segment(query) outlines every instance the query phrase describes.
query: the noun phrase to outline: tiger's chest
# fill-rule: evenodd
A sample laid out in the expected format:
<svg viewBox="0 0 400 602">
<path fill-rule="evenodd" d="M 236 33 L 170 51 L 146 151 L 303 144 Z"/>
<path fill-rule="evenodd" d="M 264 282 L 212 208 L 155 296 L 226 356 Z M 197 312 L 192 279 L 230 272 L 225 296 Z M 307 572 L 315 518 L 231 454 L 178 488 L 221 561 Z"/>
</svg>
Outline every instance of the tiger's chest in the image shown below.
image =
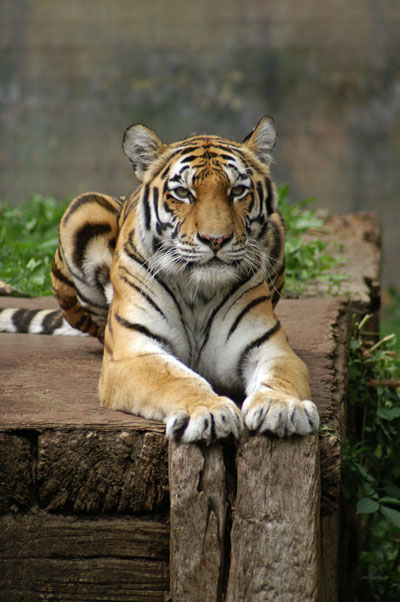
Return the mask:
<svg viewBox="0 0 400 602">
<path fill-rule="evenodd" d="M 179 359 L 211 383 L 218 392 L 234 396 L 234 392 L 242 392 L 242 382 L 238 368 L 238 364 L 240 355 L 238 346 L 227 344 L 226 340 L 229 329 L 230 316 L 216 310 L 218 306 L 214 303 L 192 308 L 184 308 L 184 319 L 186 327 L 185 337 L 187 344 L 186 352 Z"/>
<path fill-rule="evenodd" d="M 198 297 L 189 303 L 179 290 L 175 291 L 180 310 L 175 322 L 178 345 L 173 349 L 176 357 L 207 380 L 218 393 L 227 395 L 234 399 L 242 397 L 244 389 L 240 366 L 241 359 L 243 352 L 250 340 L 260 332 L 260 324 L 247 312 L 246 319 L 240 320 L 243 310 L 243 305 L 239 302 L 245 298 L 244 290 L 248 290 L 246 284 L 245 287 L 239 287 L 235 293 L 215 295 L 208 302 Z"/>
</svg>

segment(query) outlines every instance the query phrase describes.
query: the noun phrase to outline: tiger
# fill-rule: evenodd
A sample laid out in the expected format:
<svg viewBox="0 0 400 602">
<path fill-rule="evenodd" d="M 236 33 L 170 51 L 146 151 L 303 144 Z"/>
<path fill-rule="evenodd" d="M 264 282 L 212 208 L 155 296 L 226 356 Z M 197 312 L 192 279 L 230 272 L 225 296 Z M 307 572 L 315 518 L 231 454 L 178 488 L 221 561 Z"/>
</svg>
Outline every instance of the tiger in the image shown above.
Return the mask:
<svg viewBox="0 0 400 602">
<path fill-rule="evenodd" d="M 51 270 L 52 287 L 64 320 L 75 330 L 98 338 L 104 345 L 98 392 L 101 406 L 165 422 L 167 438 L 179 441 L 208 443 L 232 436 L 238 440 L 244 430 L 281 437 L 314 433 L 319 430 L 319 414 L 310 398 L 309 373 L 304 363 L 292 350 L 284 329 L 275 313 L 285 280 L 285 224 L 277 206 L 277 191 L 269 171 L 277 135 L 274 120 L 266 115 L 241 143 L 215 135 L 193 135 L 169 144 L 163 142 L 153 130 L 143 124 L 134 124 L 125 131 L 122 146 L 139 183 L 138 187 L 125 197 L 115 198 L 101 193 L 87 193 L 73 199 L 59 225 L 59 243 Z"/>
</svg>

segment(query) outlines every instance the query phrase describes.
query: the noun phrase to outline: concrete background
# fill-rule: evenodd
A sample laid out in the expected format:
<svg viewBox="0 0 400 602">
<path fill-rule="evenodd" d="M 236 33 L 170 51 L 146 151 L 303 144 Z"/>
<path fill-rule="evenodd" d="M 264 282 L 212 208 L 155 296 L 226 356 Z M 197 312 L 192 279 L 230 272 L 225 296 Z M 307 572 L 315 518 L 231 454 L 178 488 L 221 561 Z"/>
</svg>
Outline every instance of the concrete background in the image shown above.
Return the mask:
<svg viewBox="0 0 400 602">
<path fill-rule="evenodd" d="M 133 122 L 145 122 L 168 142 L 196 131 L 215 133 L 241 140 L 265 113 L 273 115 L 280 135 L 272 173 L 278 183 L 290 183 L 292 200 L 315 196 L 318 206 L 337 212 L 376 210 L 384 227 L 384 284 L 400 284 L 399 256 L 400 112 L 400 3 L 396 0 L 302 0 L 298 2 L 286 0 L 205 0 L 196 3 L 180 0 L 0 0 L 0 198 L 17 203 L 37 193 L 62 199 L 90 189 L 121 195 L 134 187 L 131 169 L 121 150 L 122 131 Z"/>
</svg>

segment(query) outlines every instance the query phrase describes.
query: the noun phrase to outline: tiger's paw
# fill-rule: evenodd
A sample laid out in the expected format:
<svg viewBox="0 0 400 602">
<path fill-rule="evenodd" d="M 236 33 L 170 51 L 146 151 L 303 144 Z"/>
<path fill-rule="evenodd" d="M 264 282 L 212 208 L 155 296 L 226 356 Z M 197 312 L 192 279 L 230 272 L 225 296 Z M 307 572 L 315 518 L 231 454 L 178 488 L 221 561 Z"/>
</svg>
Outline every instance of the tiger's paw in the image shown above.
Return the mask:
<svg viewBox="0 0 400 602">
<path fill-rule="evenodd" d="M 305 435 L 317 432 L 319 428 L 319 417 L 317 409 L 314 403 L 308 400 L 300 401 L 296 398 L 286 397 L 278 398 L 274 396 L 263 393 L 261 398 L 260 393 L 256 393 L 245 400 L 242 407 L 242 411 L 245 423 L 249 430 L 261 433 L 271 433 L 281 437 L 293 435 Z"/>
<path fill-rule="evenodd" d="M 166 418 L 166 434 L 168 438 L 186 442 L 202 441 L 208 443 L 214 440 L 223 439 L 231 435 L 239 439 L 244 427 L 243 419 L 240 411 L 236 404 L 227 398 L 220 397 L 217 402 L 196 406 L 190 413 L 183 411 L 173 414 Z"/>
</svg>

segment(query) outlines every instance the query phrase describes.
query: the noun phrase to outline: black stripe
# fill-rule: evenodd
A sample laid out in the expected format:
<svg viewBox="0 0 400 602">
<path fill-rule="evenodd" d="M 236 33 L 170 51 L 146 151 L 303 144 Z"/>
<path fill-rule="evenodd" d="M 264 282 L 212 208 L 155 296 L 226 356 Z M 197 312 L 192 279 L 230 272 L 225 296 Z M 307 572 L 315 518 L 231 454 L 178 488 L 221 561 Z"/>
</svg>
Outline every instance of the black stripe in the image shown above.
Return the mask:
<svg viewBox="0 0 400 602">
<path fill-rule="evenodd" d="M 99 292 L 104 295 L 104 286 L 110 282 L 110 267 L 106 264 L 101 264 L 103 265 L 98 265 L 95 271 L 94 276 L 96 286 Z"/>
<path fill-rule="evenodd" d="M 257 240 L 261 240 L 265 235 L 269 227 L 269 221 L 265 221 L 262 225 L 260 230 L 258 234 L 257 235 Z"/>
<path fill-rule="evenodd" d="M 144 267 L 144 261 L 137 251 L 132 242 L 130 241 L 124 243 L 124 251 L 129 258 L 134 261 L 140 265 Z"/>
<path fill-rule="evenodd" d="M 86 204 L 95 203 L 112 214 L 117 214 L 117 213 L 122 205 L 122 203 L 120 199 L 115 198 L 111 199 L 118 204 L 118 208 L 114 207 L 108 200 L 101 196 L 97 196 L 92 194 L 84 194 L 79 197 L 74 201 L 71 204 L 64 215 L 63 222 L 65 225 L 72 215 L 81 207 Z"/>
<path fill-rule="evenodd" d="M 153 299 L 139 287 L 128 278 L 125 276 L 121 275 L 121 279 L 141 294 L 144 298 L 166 321 L 167 319 L 164 313 L 159 306 L 155 303 Z"/>
<path fill-rule="evenodd" d="M 248 213 L 249 213 L 253 210 L 254 204 L 254 192 L 252 189 L 249 193 L 250 197 L 250 202 L 248 208 Z"/>
<path fill-rule="evenodd" d="M 89 330 L 91 323 L 91 319 L 89 322 L 89 318 L 87 314 L 82 314 L 79 320 L 74 324 L 74 328 L 75 328 L 83 332 L 87 332 Z"/>
<path fill-rule="evenodd" d="M 252 300 L 238 315 L 235 320 L 230 329 L 226 340 L 228 340 L 233 333 L 237 328 L 242 319 L 252 308 L 265 301 L 270 300 L 270 296 L 265 295 Z"/>
<path fill-rule="evenodd" d="M 182 309 L 179 303 L 174 294 L 167 285 L 167 284 L 156 276 L 152 277 L 157 281 L 157 283 L 161 285 L 167 294 L 169 294 L 175 305 L 177 309 L 182 327 L 185 333 L 187 341 L 189 345 L 189 354 L 191 358 L 192 356 L 193 350 L 185 321 L 183 315 Z"/>
<path fill-rule="evenodd" d="M 192 155 L 189 155 L 180 160 L 180 163 L 185 163 L 196 160 L 197 159 L 201 157 L 202 156 L 196 155 L 190 154 Z M 186 150 L 185 152 L 187 152 Z"/>
<path fill-rule="evenodd" d="M 129 252 L 129 250 L 127 247 L 127 243 L 124 244 L 124 250 L 131 259 L 137 263 L 159 284 L 172 299 L 177 309 L 182 327 L 186 335 L 187 340 L 190 346 L 190 354 L 192 354 L 192 349 L 190 344 L 190 340 L 185 322 L 183 318 L 183 314 L 182 309 L 176 298 L 174 294 L 170 289 L 165 282 L 158 277 L 153 275 L 147 268 L 144 261 L 139 255 L 137 256 Z M 130 240 L 130 245 L 134 248 Z"/>
<path fill-rule="evenodd" d="M 57 310 L 58 311 L 53 311 L 48 314 L 44 319 L 42 323 L 42 334 L 52 334 L 55 330 L 63 325 L 63 317 L 61 311 Z"/>
<path fill-rule="evenodd" d="M 153 205 L 156 218 L 156 229 L 158 234 L 161 235 L 162 231 L 173 226 L 171 224 L 170 222 L 163 222 L 160 217 L 159 214 L 158 208 L 159 196 L 159 192 L 158 188 L 154 188 L 153 191 Z"/>
<path fill-rule="evenodd" d="M 161 179 L 165 179 L 169 172 L 170 167 L 169 164 L 161 174 Z"/>
<path fill-rule="evenodd" d="M 150 185 L 146 184 L 144 190 L 142 200 L 144 209 L 145 217 L 145 226 L 147 230 L 149 230 L 151 226 L 151 217 L 149 201 L 149 186 Z"/>
<path fill-rule="evenodd" d="M 176 150 L 170 155 L 169 159 L 171 159 L 177 155 L 180 154 L 184 155 L 184 154 L 188 153 L 192 153 L 197 150 L 199 150 L 199 146 L 193 146 L 193 142 L 191 140 L 183 143 L 179 143 L 179 146 L 183 146 L 186 148 L 180 148 Z"/>
<path fill-rule="evenodd" d="M 225 319 L 229 312 L 232 308 L 243 296 L 247 294 L 252 290 L 258 287 L 264 283 L 264 280 L 260 282 L 258 282 L 254 285 L 248 288 L 239 295 L 225 313 L 223 319 Z"/>
<path fill-rule="evenodd" d="M 264 190 L 261 182 L 259 180 L 256 185 L 256 187 L 260 202 L 260 205 L 262 205 L 264 196 Z"/>
<path fill-rule="evenodd" d="M 267 191 L 266 206 L 268 215 L 271 215 L 274 211 L 272 203 L 273 203 L 273 193 L 272 184 L 270 178 L 265 178 L 265 183 Z"/>
<path fill-rule="evenodd" d="M 133 330 L 142 334 L 147 337 L 152 339 L 166 347 L 167 347 L 170 352 L 172 351 L 172 347 L 169 341 L 165 338 L 155 334 L 148 329 L 144 326 L 140 324 L 131 322 L 122 317 L 117 314 L 114 314 L 117 321 L 124 327 L 128 329 Z"/>
<path fill-rule="evenodd" d="M 108 234 L 111 230 L 109 223 L 101 223 L 89 224 L 87 223 L 77 230 L 74 239 L 74 243 L 73 262 L 81 269 L 87 246 L 91 240 L 98 236 Z"/>
<path fill-rule="evenodd" d="M 17 329 L 17 331 L 21 333 L 25 333 L 29 332 L 29 327 L 33 319 L 37 314 L 40 310 L 18 309 L 12 316 L 12 322 L 13 326 Z"/>
<path fill-rule="evenodd" d="M 162 244 L 162 241 L 156 237 L 154 235 L 152 238 L 152 251 L 154 256 L 156 253 L 160 248 Z"/>
<path fill-rule="evenodd" d="M 270 222 L 271 226 L 274 231 L 274 242 L 271 250 L 270 251 L 270 259 L 276 259 L 280 256 L 282 248 L 282 238 L 280 228 L 271 220 Z"/>
<path fill-rule="evenodd" d="M 73 288 L 75 288 L 73 281 L 67 278 L 55 264 L 54 260 L 53 262 L 52 269 L 51 271 L 53 276 L 55 277 L 60 281 L 69 286 Z"/>
<path fill-rule="evenodd" d="M 253 273 L 244 281 L 240 281 L 234 285 L 224 297 L 220 303 L 215 307 L 208 321 L 204 330 L 205 334 L 205 338 L 203 342 L 199 351 L 199 359 L 202 352 L 208 341 L 212 325 L 213 319 L 214 321 L 215 316 L 218 312 L 223 306 L 232 296 L 236 291 L 253 277 Z"/>
<path fill-rule="evenodd" d="M 279 288 L 275 289 L 272 298 L 272 304 L 274 308 L 280 299 L 281 295 L 281 293 L 283 286 L 283 282 L 282 284 Z"/>
<path fill-rule="evenodd" d="M 154 187 L 153 190 L 153 206 L 157 216 L 157 219 L 159 219 L 158 216 L 158 207 L 159 191 L 157 187 Z"/>
<path fill-rule="evenodd" d="M 266 332 L 260 337 L 259 337 L 247 345 L 240 357 L 238 364 L 238 370 L 239 374 L 243 375 L 243 364 L 246 359 L 249 352 L 258 347 L 264 343 L 276 333 L 278 332 L 281 326 L 278 319 L 274 326 Z"/>
<path fill-rule="evenodd" d="M 164 201 L 164 210 L 168 213 L 173 214 L 173 213 L 172 209 L 171 209 L 166 201 Z"/>
</svg>

